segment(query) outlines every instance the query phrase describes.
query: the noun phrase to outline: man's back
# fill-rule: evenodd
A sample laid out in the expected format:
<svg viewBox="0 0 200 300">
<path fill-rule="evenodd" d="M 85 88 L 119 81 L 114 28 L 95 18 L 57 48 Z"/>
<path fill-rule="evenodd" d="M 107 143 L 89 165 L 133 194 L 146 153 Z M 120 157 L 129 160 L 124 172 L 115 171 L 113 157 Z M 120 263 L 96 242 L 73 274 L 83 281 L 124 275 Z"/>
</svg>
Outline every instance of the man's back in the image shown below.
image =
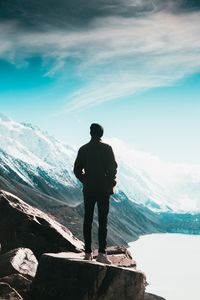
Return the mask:
<svg viewBox="0 0 200 300">
<path fill-rule="evenodd" d="M 117 166 L 111 146 L 102 142 L 100 139 L 91 139 L 91 141 L 80 148 L 78 154 L 74 167 L 74 172 L 77 178 L 79 178 L 82 182 L 84 187 L 84 191 L 93 192 L 104 192 L 113 193 L 112 189 L 115 184 L 115 178 Z"/>
</svg>

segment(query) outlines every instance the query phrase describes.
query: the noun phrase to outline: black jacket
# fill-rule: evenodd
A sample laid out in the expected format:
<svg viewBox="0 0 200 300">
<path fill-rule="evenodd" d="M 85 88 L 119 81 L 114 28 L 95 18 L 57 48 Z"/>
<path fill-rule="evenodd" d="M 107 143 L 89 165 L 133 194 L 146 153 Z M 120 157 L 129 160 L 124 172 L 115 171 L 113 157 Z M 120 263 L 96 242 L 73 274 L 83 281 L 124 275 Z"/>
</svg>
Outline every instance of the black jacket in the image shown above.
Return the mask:
<svg viewBox="0 0 200 300">
<path fill-rule="evenodd" d="M 77 178 L 83 183 L 83 192 L 105 192 L 113 195 L 113 188 L 116 184 L 117 163 L 116 163 L 113 151 L 111 146 L 107 144 L 102 142 L 100 139 L 96 139 L 92 138 L 90 142 L 84 145 L 79 149 L 77 157 L 74 164 L 74 173 Z"/>
</svg>

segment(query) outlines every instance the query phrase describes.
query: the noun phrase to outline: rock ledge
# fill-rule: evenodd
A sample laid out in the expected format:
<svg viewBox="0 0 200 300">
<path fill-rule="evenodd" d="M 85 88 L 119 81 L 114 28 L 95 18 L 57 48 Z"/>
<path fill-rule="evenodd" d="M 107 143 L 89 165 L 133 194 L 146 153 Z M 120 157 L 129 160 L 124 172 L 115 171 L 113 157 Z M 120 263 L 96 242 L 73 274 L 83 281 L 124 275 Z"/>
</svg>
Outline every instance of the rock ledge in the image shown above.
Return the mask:
<svg viewBox="0 0 200 300">
<path fill-rule="evenodd" d="M 114 300 L 118 299 L 123 300 L 144 300 L 144 285 L 145 277 L 143 273 L 131 268 L 118 267 L 113 265 L 110 266 L 92 261 L 85 261 L 79 258 L 69 257 L 69 254 L 61 253 L 57 254 L 47 253 L 41 257 L 35 278 L 31 288 L 31 300 L 61 300 L 65 299 L 72 300 Z"/>
</svg>

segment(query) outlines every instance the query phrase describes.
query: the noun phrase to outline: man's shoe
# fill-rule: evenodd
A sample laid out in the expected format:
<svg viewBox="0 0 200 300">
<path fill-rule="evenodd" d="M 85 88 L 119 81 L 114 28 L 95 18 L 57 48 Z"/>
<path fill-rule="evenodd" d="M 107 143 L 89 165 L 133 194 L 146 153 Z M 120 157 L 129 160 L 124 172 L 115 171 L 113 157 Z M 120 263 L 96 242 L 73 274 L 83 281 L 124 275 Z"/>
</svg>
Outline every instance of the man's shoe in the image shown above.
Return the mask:
<svg viewBox="0 0 200 300">
<path fill-rule="evenodd" d="M 88 260 L 92 261 L 93 260 L 93 256 L 92 253 L 85 253 L 84 260 Z"/>
<path fill-rule="evenodd" d="M 110 265 L 112 264 L 111 259 L 110 261 L 105 253 L 99 253 L 96 259 L 96 261 L 102 263 Z"/>
</svg>

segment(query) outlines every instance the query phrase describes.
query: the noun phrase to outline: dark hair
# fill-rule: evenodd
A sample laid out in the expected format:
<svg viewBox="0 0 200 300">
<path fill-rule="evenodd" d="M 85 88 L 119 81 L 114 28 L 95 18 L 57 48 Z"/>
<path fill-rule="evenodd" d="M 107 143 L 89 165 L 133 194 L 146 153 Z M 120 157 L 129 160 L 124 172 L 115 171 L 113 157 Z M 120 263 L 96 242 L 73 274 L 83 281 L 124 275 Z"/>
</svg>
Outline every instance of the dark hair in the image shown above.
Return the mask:
<svg viewBox="0 0 200 300">
<path fill-rule="evenodd" d="M 96 123 L 92 123 L 90 127 L 90 133 L 92 137 L 95 137 L 100 138 L 104 135 L 103 134 L 104 131 L 102 126 Z"/>
</svg>

